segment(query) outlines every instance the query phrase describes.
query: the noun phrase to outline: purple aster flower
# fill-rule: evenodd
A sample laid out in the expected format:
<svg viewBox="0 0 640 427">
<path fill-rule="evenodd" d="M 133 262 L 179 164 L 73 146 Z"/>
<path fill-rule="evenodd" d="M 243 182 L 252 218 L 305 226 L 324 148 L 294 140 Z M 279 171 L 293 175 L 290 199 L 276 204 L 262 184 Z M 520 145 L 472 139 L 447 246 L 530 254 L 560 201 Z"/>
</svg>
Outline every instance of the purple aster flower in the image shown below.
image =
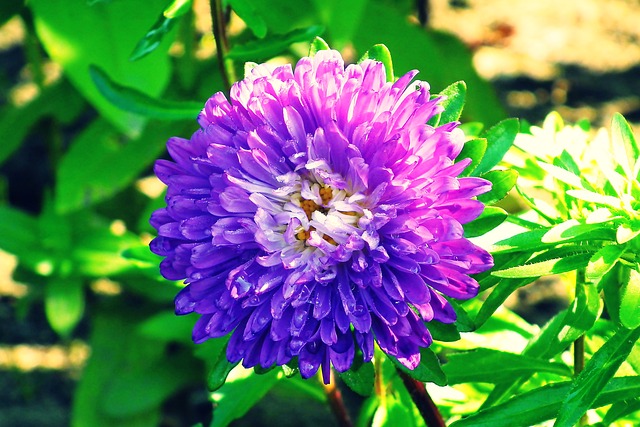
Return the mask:
<svg viewBox="0 0 640 427">
<path fill-rule="evenodd" d="M 166 208 L 155 211 L 150 222 L 159 231 L 150 248 L 165 258 L 160 265 L 162 276 L 187 283 L 175 299 L 176 314 L 199 313 L 192 337 L 196 343 L 231 334 L 226 353 L 229 362 L 243 362 L 244 367 L 282 365 L 297 357 L 301 375 L 307 379 L 321 369 L 326 383 L 331 365 L 341 372 L 349 369 L 359 347 L 366 362 L 373 359 L 374 343 L 412 370 L 420 363 L 420 349 L 433 341 L 425 321 L 455 322 L 456 314 L 446 298 L 467 299 L 477 295 L 478 283 L 468 275 L 482 272 L 493 266 L 492 256 L 463 237 L 462 224 L 477 218 L 484 206 L 473 197 L 490 190 L 490 182 L 476 177 L 457 178 L 470 160 L 455 161 L 465 141 L 456 121 L 435 128 L 425 123 L 442 110 L 439 99 L 430 99 L 428 83 L 412 80 L 418 72 L 409 72 L 394 83 L 387 83 L 383 64 L 372 60 L 345 67 L 339 52 L 326 50 L 300 60 L 295 67 L 259 65 L 230 89 L 230 101 L 220 92 L 208 100 L 198 119 L 201 128 L 190 139 L 172 138 L 166 143 L 173 161 L 159 160 L 155 166 L 156 175 L 167 185 Z"/>
</svg>

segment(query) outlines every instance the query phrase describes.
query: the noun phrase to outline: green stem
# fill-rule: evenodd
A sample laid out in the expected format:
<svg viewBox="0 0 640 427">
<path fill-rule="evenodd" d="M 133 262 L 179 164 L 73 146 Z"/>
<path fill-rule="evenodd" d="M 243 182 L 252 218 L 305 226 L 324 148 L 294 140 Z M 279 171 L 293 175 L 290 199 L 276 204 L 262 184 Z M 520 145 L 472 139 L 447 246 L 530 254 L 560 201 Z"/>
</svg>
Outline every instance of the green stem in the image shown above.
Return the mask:
<svg viewBox="0 0 640 427">
<path fill-rule="evenodd" d="M 336 386 L 336 382 L 334 373 L 332 369 L 329 384 L 323 384 L 324 391 L 331 409 L 340 427 L 354 427 L 344 402 L 340 389 Z"/>
<path fill-rule="evenodd" d="M 574 341 L 573 346 L 574 368 L 574 379 L 583 371 L 585 363 L 585 337 L 582 335 Z M 576 271 L 576 298 L 578 295 L 578 286 L 585 286 L 586 282 L 586 268 L 581 268 Z M 580 420 L 578 424 L 579 426 L 583 426 L 587 424 L 586 414 Z"/>
<path fill-rule="evenodd" d="M 231 87 L 231 83 L 236 81 L 235 72 L 232 61 L 225 58 L 229 50 L 229 45 L 226 32 L 226 28 L 225 15 L 222 6 L 222 0 L 210 0 L 213 32 L 215 40 L 217 53 L 218 64 L 226 90 L 228 91 Z"/>
<path fill-rule="evenodd" d="M 39 41 L 35 33 L 35 29 L 32 16 L 28 8 L 24 8 L 21 17 L 27 30 L 26 33 L 24 46 L 26 59 L 32 74 L 34 83 L 35 83 L 41 91 L 44 86 L 45 76 L 44 72 L 42 52 L 40 46 Z"/>
</svg>

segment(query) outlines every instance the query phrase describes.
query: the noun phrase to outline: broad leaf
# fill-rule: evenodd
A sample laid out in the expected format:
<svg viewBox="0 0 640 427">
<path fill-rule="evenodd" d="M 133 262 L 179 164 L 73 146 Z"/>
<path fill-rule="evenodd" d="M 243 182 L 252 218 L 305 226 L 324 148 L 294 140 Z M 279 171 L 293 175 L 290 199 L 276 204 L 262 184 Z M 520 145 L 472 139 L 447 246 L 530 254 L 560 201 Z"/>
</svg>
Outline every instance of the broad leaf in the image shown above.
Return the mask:
<svg viewBox="0 0 640 427">
<path fill-rule="evenodd" d="M 625 251 L 626 247 L 623 245 L 618 245 L 614 244 L 605 246 L 592 256 L 586 268 L 586 278 L 589 280 L 597 283 L 606 273 L 608 273 Z"/>
<path fill-rule="evenodd" d="M 363 396 L 370 396 L 373 390 L 375 375 L 373 365 L 371 362 L 363 363 L 360 359 L 360 363 L 354 363 L 349 370 L 340 373 L 340 377 L 349 388 L 355 392 Z"/>
<path fill-rule="evenodd" d="M 481 177 L 492 182 L 492 189 L 487 193 L 479 195 L 478 199 L 486 205 L 495 203 L 503 199 L 514 186 L 518 177 L 518 173 L 513 170 L 493 170 L 481 175 Z"/>
<path fill-rule="evenodd" d="M 487 140 L 487 149 L 482 160 L 472 174 L 477 175 L 490 171 L 503 158 L 505 154 L 512 145 L 518 132 L 519 126 L 518 120 L 513 118 L 504 120 L 484 132 L 481 136 Z"/>
<path fill-rule="evenodd" d="M 466 141 L 464 146 L 462 150 L 456 159 L 456 162 L 462 160 L 469 158 L 471 159 L 471 162 L 463 172 L 461 175 L 463 176 L 467 176 L 471 175 L 481 161 L 486 151 L 487 147 L 487 140 L 483 138 L 473 139 Z"/>
<path fill-rule="evenodd" d="M 476 237 L 494 229 L 499 225 L 505 221 L 508 216 L 507 212 L 501 208 L 493 206 L 486 206 L 480 216 L 474 220 L 464 225 L 464 233 L 465 237 Z"/>
<path fill-rule="evenodd" d="M 395 366 L 416 380 L 423 382 L 432 382 L 438 385 L 443 386 L 447 384 L 446 376 L 435 353 L 430 348 L 420 348 L 420 354 L 421 358 L 420 363 L 414 370 L 410 370 L 403 365 L 393 356 L 388 356 Z"/>
<path fill-rule="evenodd" d="M 437 95 L 445 98 L 440 104 L 445 109 L 440 115 L 439 122 L 435 125 L 457 121 L 460 117 L 465 104 L 467 88 L 464 81 L 459 81 L 449 85 Z"/>
<path fill-rule="evenodd" d="M 245 23 L 255 36 L 261 39 L 266 36 L 268 28 L 264 19 L 252 4 L 256 2 L 248 0 L 227 0 L 233 10 Z"/>
</svg>

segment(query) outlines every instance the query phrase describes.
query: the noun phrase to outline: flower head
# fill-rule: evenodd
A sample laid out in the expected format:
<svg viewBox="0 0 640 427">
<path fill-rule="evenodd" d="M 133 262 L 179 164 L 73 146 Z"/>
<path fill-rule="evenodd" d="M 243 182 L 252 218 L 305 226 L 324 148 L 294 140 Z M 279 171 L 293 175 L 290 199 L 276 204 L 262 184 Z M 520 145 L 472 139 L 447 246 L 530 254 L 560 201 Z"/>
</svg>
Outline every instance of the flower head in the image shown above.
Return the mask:
<svg viewBox="0 0 640 427">
<path fill-rule="evenodd" d="M 339 52 L 326 50 L 300 60 L 295 67 L 259 65 L 230 89 L 230 101 L 220 92 L 208 100 L 198 119 L 201 128 L 188 139 L 172 138 L 166 143 L 173 161 L 159 160 L 154 170 L 167 187 L 166 207 L 154 212 L 150 222 L 159 231 L 150 248 L 163 257 L 161 273 L 170 280 L 185 280 L 186 285 L 174 300 L 177 314 L 200 313 L 192 334 L 195 343 L 231 334 L 226 357 L 232 362 L 243 361 L 244 367 L 283 365 L 296 356 L 302 377 L 308 378 L 321 368 L 326 382 L 331 364 L 339 371 L 349 370 L 358 347 L 367 362 L 373 357 L 374 343 L 412 370 L 420 363 L 420 350 L 433 342 L 425 321 L 455 322 L 456 314 L 445 297 L 467 299 L 477 295 L 478 283 L 468 275 L 482 272 L 492 267 L 492 256 L 463 237 L 463 224 L 478 217 L 484 206 L 472 197 L 490 190 L 490 183 L 477 177 L 457 178 L 470 161 L 454 162 L 465 142 L 455 121 L 435 128 L 425 123 L 442 110 L 439 99 L 430 99 L 428 83 L 412 80 L 418 72 L 411 72 L 388 84 L 383 64 L 372 60 L 345 67 Z"/>
</svg>

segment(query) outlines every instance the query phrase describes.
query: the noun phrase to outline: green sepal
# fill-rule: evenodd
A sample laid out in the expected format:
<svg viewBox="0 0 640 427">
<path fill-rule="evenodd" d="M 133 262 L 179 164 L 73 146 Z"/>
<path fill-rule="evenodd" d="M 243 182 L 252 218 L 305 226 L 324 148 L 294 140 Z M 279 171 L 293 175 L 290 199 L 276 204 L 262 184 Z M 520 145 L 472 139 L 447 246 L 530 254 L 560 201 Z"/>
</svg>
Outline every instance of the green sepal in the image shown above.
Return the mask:
<svg viewBox="0 0 640 427">
<path fill-rule="evenodd" d="M 360 63 L 368 59 L 373 60 L 380 62 L 384 65 L 386 76 L 387 82 L 392 82 L 395 80 L 394 75 L 391 54 L 388 48 L 383 44 L 376 44 L 367 51 L 360 59 L 357 63 Z"/>
<path fill-rule="evenodd" d="M 317 52 L 323 50 L 330 50 L 330 46 L 328 44 L 325 40 L 318 36 L 316 36 L 313 40 L 310 45 L 308 56 L 313 57 L 314 57 Z"/>
<path fill-rule="evenodd" d="M 211 367 L 207 376 L 207 384 L 208 390 L 212 392 L 217 390 L 224 385 L 229 374 L 239 362 L 232 363 L 227 359 L 226 352 L 227 344 L 221 350 L 216 360 Z"/>
</svg>

